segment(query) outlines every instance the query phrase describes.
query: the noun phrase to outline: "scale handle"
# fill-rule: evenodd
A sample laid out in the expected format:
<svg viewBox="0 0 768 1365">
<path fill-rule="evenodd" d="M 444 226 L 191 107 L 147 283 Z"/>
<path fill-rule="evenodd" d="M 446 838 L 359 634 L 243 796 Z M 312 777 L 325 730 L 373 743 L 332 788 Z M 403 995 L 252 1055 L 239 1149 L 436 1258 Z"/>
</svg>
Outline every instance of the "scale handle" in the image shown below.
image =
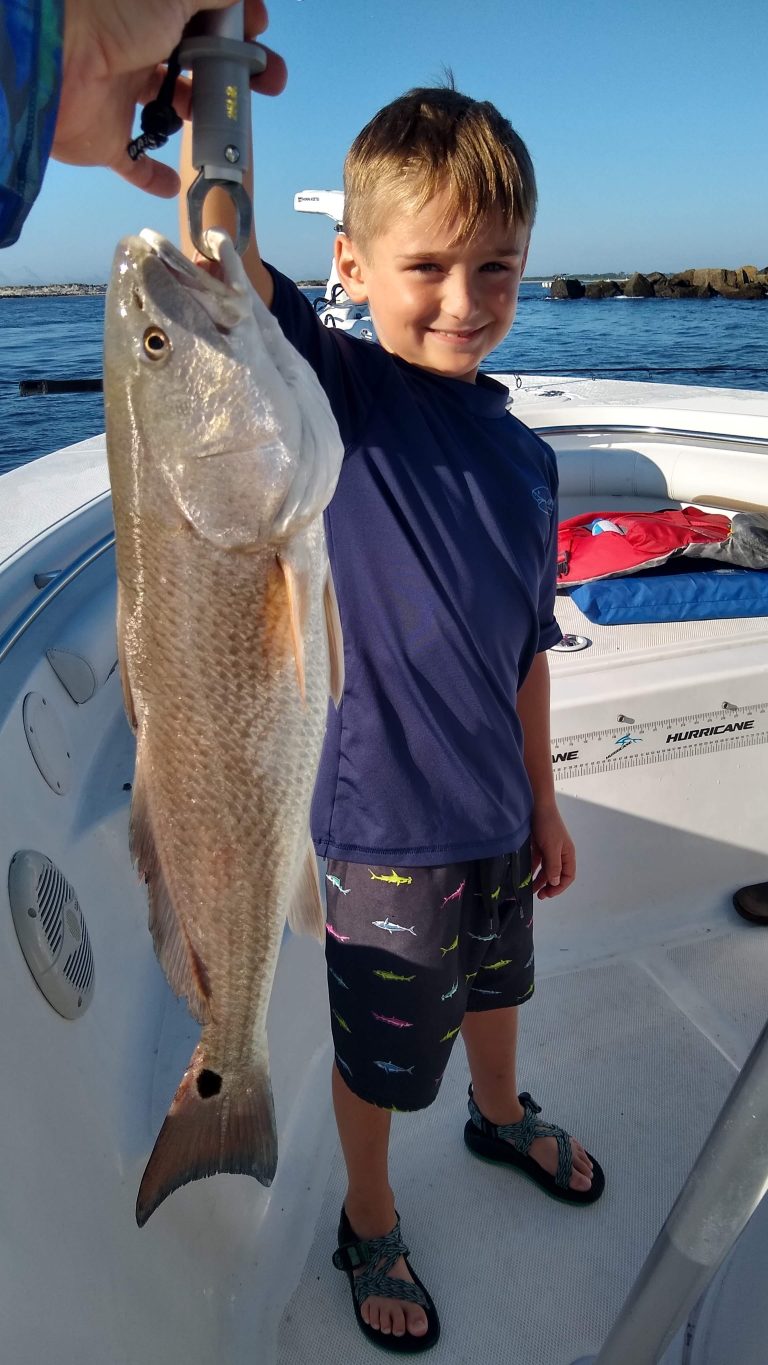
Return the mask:
<svg viewBox="0 0 768 1365">
<path fill-rule="evenodd" d="M 241 180 L 247 165 L 250 122 L 250 77 L 253 72 L 263 71 L 266 65 L 266 53 L 260 45 L 245 42 L 243 5 L 241 1 L 225 10 L 202 11 L 182 42 L 180 60 L 184 66 L 191 66 L 193 73 L 192 103 L 193 165 L 206 171 L 206 178 Z"/>
<path fill-rule="evenodd" d="M 268 55 L 260 45 L 244 42 L 244 7 L 241 1 L 225 10 L 201 11 L 187 30 L 180 49 L 180 65 L 192 69 L 192 161 L 200 172 L 188 194 L 190 229 L 195 244 L 202 250 L 202 204 L 210 188 L 216 185 L 229 191 L 238 211 L 239 224 L 237 250 L 244 251 L 250 230 L 251 206 L 243 188 L 243 176 L 248 167 L 250 120 L 250 76 L 265 70 Z"/>
</svg>

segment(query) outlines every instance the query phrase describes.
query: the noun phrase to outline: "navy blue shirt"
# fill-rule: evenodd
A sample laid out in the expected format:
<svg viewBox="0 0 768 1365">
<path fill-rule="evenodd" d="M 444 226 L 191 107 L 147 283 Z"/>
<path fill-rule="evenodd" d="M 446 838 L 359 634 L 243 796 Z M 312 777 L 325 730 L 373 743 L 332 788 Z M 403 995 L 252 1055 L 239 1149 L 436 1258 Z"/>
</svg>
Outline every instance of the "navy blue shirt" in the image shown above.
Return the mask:
<svg viewBox="0 0 768 1365">
<path fill-rule="evenodd" d="M 389 354 L 382 347 L 322 326 L 310 302 L 290 280 L 271 269 L 275 284 L 273 311 L 287 337 L 316 370 L 341 430 L 345 454 L 337 489 L 325 515 L 326 536 L 343 629 L 346 678 L 341 708 L 329 705 L 328 725 L 312 806 L 312 838 L 319 855 L 355 862 L 432 866 L 515 851 L 529 835 L 532 795 L 524 765 L 522 728 L 516 712 L 516 694 L 536 655 L 562 638 L 553 614 L 556 581 L 557 469 L 553 451 L 507 411 L 508 390 L 482 373 L 475 384 L 436 375 Z"/>
</svg>

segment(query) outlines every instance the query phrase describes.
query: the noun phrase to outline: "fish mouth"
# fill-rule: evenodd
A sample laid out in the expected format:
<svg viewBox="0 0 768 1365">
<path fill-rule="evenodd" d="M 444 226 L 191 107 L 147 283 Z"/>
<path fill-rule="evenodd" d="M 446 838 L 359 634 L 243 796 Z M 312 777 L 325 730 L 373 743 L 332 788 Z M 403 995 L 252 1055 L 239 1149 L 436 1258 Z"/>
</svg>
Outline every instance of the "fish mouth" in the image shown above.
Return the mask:
<svg viewBox="0 0 768 1365">
<path fill-rule="evenodd" d="M 184 287 L 221 299 L 243 294 L 242 282 L 237 279 L 233 266 L 237 258 L 233 250 L 228 252 L 226 244 L 232 245 L 226 234 L 220 231 L 210 233 L 211 247 L 217 253 L 212 261 L 200 256 L 200 265 L 192 261 L 166 238 L 154 230 L 145 228 L 139 233 L 139 240 L 147 245 L 174 278 Z"/>
<path fill-rule="evenodd" d="M 201 312 L 221 336 L 225 336 L 245 320 L 252 311 L 249 283 L 229 238 L 222 232 L 210 233 L 212 245 L 217 254 L 215 273 L 192 262 L 172 243 L 158 232 L 144 228 L 138 236 L 125 239 L 121 246 L 118 270 L 129 291 L 132 303 L 142 311 L 151 312 L 159 310 L 178 322 L 185 321 L 192 331 L 194 317 L 201 321 Z"/>
</svg>

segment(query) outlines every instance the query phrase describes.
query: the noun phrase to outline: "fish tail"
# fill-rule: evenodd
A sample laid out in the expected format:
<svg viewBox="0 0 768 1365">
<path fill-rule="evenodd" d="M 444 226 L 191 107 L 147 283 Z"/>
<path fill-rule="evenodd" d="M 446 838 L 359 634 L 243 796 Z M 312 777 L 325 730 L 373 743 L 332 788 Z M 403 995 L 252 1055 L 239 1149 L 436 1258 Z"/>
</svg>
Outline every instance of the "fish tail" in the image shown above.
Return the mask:
<svg viewBox="0 0 768 1365">
<path fill-rule="evenodd" d="M 267 1187 L 271 1184 L 277 1166 L 277 1139 L 266 1043 L 250 1070 L 243 1068 L 233 1076 L 222 1075 L 207 1066 L 203 1039 L 196 1049 L 174 1097 L 142 1178 L 136 1206 L 136 1221 L 141 1228 L 164 1199 L 184 1184 L 221 1172 L 250 1174 Z"/>
</svg>

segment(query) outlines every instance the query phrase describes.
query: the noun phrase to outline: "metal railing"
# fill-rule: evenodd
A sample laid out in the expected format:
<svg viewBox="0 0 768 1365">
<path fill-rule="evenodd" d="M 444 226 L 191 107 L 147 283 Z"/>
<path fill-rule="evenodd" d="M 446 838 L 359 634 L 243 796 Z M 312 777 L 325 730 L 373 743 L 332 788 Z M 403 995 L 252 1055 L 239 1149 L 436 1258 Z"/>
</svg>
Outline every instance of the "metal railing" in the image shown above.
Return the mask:
<svg viewBox="0 0 768 1365">
<path fill-rule="evenodd" d="M 768 1189 L 768 1028 L 766 1024 L 722 1109 L 598 1356 L 582 1358 L 573 1365 L 657 1365 L 667 1347 L 732 1247 Z"/>
</svg>

